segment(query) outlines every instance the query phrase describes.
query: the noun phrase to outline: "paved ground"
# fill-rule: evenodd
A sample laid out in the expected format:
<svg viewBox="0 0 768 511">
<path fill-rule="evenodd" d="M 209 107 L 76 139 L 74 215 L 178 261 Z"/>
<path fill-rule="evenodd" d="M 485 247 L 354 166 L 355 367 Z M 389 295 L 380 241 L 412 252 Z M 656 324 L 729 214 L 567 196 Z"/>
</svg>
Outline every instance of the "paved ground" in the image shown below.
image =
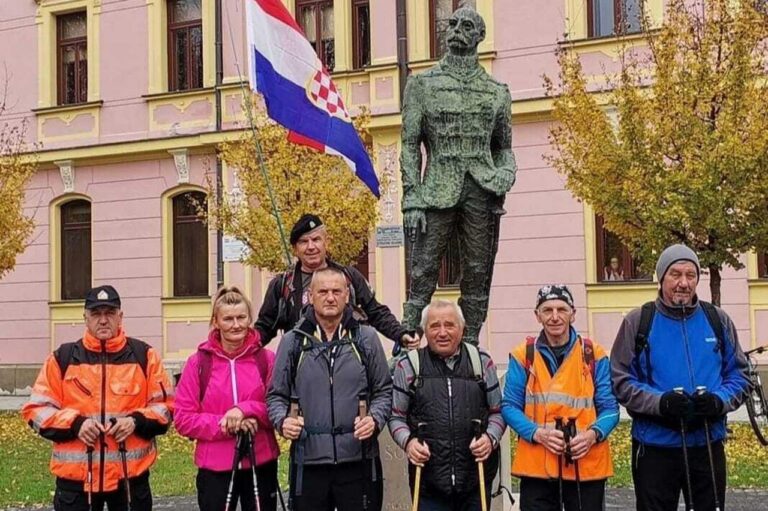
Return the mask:
<svg viewBox="0 0 768 511">
<path fill-rule="evenodd" d="M 765 508 L 768 501 L 768 491 L 734 491 L 728 493 L 726 501 L 728 511 L 758 511 Z M 608 494 L 606 511 L 615 510 L 630 511 L 634 509 L 634 497 L 631 489 L 609 489 Z M 159 498 L 155 500 L 154 509 L 163 510 L 194 511 L 198 509 L 195 497 L 189 496 L 187 497 L 179 497 Z M 9 508 L 5 511 L 22 511 L 22 508 Z M 45 511 L 52 510 L 52 507 L 38 508 Z M 681 502 L 679 510 L 684 511 L 684 507 Z M 518 510 L 515 506 L 512 510 Z"/>
</svg>

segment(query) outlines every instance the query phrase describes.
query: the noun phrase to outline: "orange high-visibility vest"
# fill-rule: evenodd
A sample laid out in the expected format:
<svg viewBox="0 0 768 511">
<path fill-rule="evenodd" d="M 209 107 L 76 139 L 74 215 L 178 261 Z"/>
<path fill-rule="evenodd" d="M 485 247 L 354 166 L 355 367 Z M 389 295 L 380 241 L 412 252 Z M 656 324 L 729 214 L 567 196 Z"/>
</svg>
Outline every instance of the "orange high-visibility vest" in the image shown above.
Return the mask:
<svg viewBox="0 0 768 511">
<path fill-rule="evenodd" d="M 534 358 L 528 377 L 524 412 L 526 416 L 542 428 L 555 428 L 555 419 L 560 416 L 565 422 L 572 417 L 576 419 L 577 433 L 586 430 L 595 423 L 597 415 L 594 402 L 595 388 L 590 368 L 584 361 L 583 341 L 580 336 L 554 375 L 550 375 L 546 362 L 538 350 L 534 350 Z M 550 479 L 558 478 L 558 456 L 550 452 L 542 445 L 531 443 L 520 437 L 511 471 L 516 476 Z M 594 444 L 585 457 L 579 460 L 580 479 L 584 481 L 604 479 L 613 475 L 609 444 L 606 440 Z M 526 368 L 526 344 L 522 343 L 510 355 Z M 567 480 L 575 480 L 575 468 L 573 464 L 566 465 L 563 461 L 562 477 Z M 593 345 L 595 361 L 607 356 L 599 345 Z"/>
<path fill-rule="evenodd" d="M 54 441 L 50 465 L 51 472 L 57 477 L 84 482 L 83 491 L 91 491 L 88 482 L 88 453 L 85 444 L 78 439 L 74 431 L 76 422 L 91 418 L 110 428 L 110 418 L 120 418 L 136 413 L 164 428 L 170 424 L 172 417 L 173 390 L 156 350 L 148 348 L 146 375 L 128 346 L 123 331 L 103 344 L 87 332 L 82 340 L 85 349 L 84 358 L 70 363 L 63 375 L 55 357 L 49 356 L 39 374 L 28 403 L 21 409 L 24 418 L 39 434 Z M 124 477 L 118 445 L 112 436 L 107 436 L 97 442 L 92 455 L 92 484 L 94 492 L 114 491 Z M 125 440 L 128 477 L 135 477 L 146 472 L 157 458 L 154 439 L 141 438 L 135 432 Z"/>
</svg>

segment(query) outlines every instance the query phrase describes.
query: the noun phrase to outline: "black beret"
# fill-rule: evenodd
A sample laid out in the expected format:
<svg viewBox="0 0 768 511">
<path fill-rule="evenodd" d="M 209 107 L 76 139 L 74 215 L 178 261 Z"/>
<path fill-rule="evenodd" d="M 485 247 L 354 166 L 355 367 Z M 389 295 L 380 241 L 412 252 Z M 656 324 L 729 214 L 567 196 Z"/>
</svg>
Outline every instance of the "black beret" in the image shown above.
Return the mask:
<svg viewBox="0 0 768 511">
<path fill-rule="evenodd" d="M 290 244 L 292 245 L 296 244 L 300 237 L 305 234 L 323 225 L 322 220 L 317 215 L 311 214 L 304 214 L 293 226 L 290 233 Z"/>
</svg>

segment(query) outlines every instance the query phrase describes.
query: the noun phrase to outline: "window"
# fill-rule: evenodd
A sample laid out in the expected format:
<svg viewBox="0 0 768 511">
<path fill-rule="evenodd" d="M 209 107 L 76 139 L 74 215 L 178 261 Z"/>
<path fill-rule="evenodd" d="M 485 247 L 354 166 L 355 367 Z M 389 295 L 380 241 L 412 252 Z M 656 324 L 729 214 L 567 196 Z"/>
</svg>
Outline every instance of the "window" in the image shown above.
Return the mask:
<svg viewBox="0 0 768 511">
<path fill-rule="evenodd" d="M 353 69 L 361 69 L 371 64 L 371 49 L 370 40 L 371 34 L 370 15 L 369 0 L 353 0 Z"/>
<path fill-rule="evenodd" d="M 601 37 L 622 34 L 638 33 L 641 29 L 642 11 L 642 4 L 644 0 L 587 0 L 588 37 Z"/>
<path fill-rule="evenodd" d="M 180 91 L 201 88 L 203 84 L 202 9 L 200 0 L 169 0 L 168 5 L 168 54 L 169 78 L 168 82 L 170 91 Z"/>
<path fill-rule="evenodd" d="M 368 241 L 366 240 L 357 259 L 352 265 L 368 280 L 370 275 L 369 256 L 369 248 Z"/>
<path fill-rule="evenodd" d="M 57 21 L 58 87 L 58 103 L 62 105 L 82 103 L 87 102 L 88 73 L 87 68 L 87 21 L 86 12 L 75 13 L 58 16 Z"/>
<path fill-rule="evenodd" d="M 206 208 L 206 195 L 202 192 L 185 192 L 176 196 L 172 199 L 173 221 L 173 292 L 176 297 L 208 296 L 208 235 L 206 227 L 198 212 L 200 208 Z"/>
<path fill-rule="evenodd" d="M 763 253 L 758 255 L 758 278 L 768 278 L 768 253 Z"/>
<path fill-rule="evenodd" d="M 311 43 L 320 59 L 328 71 L 333 71 L 335 64 L 333 0 L 296 0 L 296 20 L 304 32 L 307 39 Z"/>
<path fill-rule="evenodd" d="M 72 300 L 83 299 L 91 286 L 91 205 L 87 200 L 79 199 L 65 203 L 60 207 L 61 265 L 61 300 Z"/>
<path fill-rule="evenodd" d="M 455 10 L 461 7 L 467 7 L 476 8 L 476 0 L 429 0 L 430 14 L 430 42 L 432 58 L 437 59 L 441 58 L 447 50 L 446 37 L 450 17 Z"/>
<path fill-rule="evenodd" d="M 597 254 L 597 274 L 599 282 L 636 281 L 648 281 L 652 280 L 651 274 L 639 270 L 639 260 L 631 255 L 628 249 L 615 234 L 604 228 L 601 216 L 596 216 Z"/>
</svg>

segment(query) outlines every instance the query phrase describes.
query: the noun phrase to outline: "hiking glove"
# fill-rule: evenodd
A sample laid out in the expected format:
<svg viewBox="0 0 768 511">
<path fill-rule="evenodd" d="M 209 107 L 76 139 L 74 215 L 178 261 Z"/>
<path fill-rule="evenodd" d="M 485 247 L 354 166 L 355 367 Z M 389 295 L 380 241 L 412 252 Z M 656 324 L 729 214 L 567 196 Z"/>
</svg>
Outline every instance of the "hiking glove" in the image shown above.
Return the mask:
<svg viewBox="0 0 768 511">
<path fill-rule="evenodd" d="M 723 401 L 715 394 L 708 392 L 702 392 L 693 396 L 694 410 L 695 415 L 707 418 L 715 418 L 723 415 L 724 407 Z"/>
<path fill-rule="evenodd" d="M 661 396 L 660 407 L 660 412 L 662 416 L 672 418 L 686 418 L 691 416 L 693 411 L 693 403 L 689 395 L 682 393 L 682 394 L 672 391 L 668 391 Z"/>
</svg>

